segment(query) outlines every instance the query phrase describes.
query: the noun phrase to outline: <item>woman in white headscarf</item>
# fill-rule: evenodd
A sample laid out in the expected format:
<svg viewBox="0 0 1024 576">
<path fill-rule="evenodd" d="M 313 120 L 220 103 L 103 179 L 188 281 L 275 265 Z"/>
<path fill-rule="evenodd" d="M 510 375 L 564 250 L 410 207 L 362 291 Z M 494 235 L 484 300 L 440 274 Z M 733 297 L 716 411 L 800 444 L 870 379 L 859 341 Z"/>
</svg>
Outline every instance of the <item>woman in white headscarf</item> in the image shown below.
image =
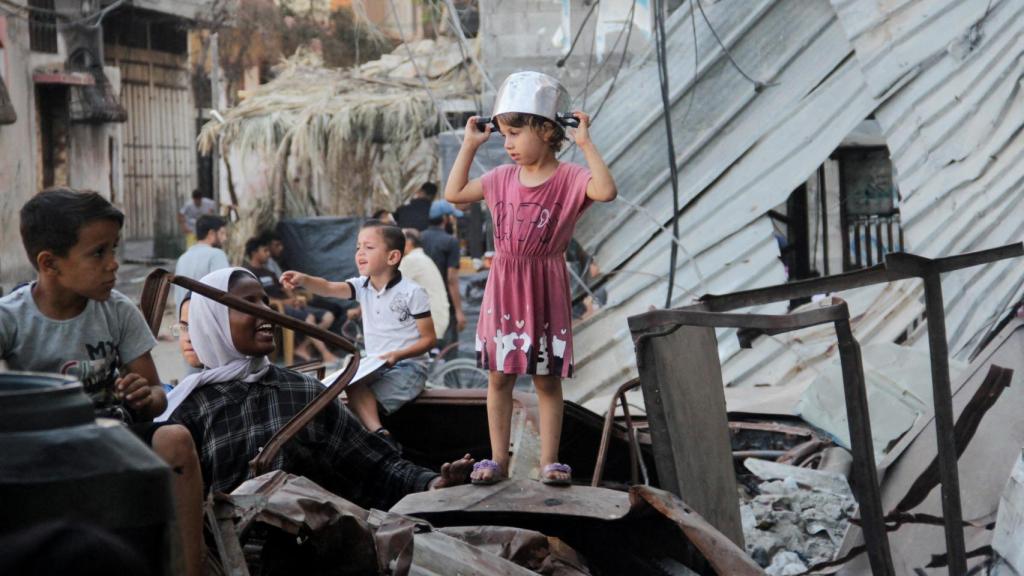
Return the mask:
<svg viewBox="0 0 1024 576">
<path fill-rule="evenodd" d="M 266 442 L 322 390 L 322 384 L 311 377 L 271 364 L 265 356 L 274 350 L 273 325 L 194 293 L 191 299 L 189 325 L 193 348 L 206 369 L 185 379 L 168 396 L 168 409 L 161 418 L 187 426 L 196 442 L 206 488 L 228 493 L 251 475 L 247 463 L 258 454 Z M 441 475 L 407 461 L 385 440 L 367 432 L 338 400 L 325 409 L 287 444 L 272 464 L 274 468 L 309 477 L 326 488 L 362 506 L 386 509 L 406 494 L 465 482 L 473 461 L 468 457 L 442 467 Z M 228 268 L 207 275 L 200 281 L 257 305 L 268 306 L 268 299 L 254 274 L 242 268 Z"/>
</svg>

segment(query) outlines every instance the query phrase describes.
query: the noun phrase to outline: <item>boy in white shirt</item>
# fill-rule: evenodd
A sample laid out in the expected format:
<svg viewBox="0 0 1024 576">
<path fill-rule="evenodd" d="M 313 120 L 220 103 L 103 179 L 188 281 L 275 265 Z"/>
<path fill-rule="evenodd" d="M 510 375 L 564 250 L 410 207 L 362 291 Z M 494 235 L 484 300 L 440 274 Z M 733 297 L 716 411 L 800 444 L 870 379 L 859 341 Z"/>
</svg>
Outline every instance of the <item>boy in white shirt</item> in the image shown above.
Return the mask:
<svg viewBox="0 0 1024 576">
<path fill-rule="evenodd" d="M 385 414 L 390 414 L 420 394 L 424 388 L 427 375 L 426 353 L 435 346 L 436 338 L 430 311 L 429 297 L 422 287 L 403 277 L 398 269 L 405 246 L 405 236 L 399 227 L 369 219 L 363 226 L 358 236 L 355 259 L 360 276 L 341 282 L 335 282 L 293 271 L 286 271 L 279 279 L 288 290 L 303 287 L 314 294 L 357 300 L 362 308 L 364 338 L 367 357 L 378 357 L 385 362 L 385 369 L 374 377 L 350 385 L 347 389 L 348 405 L 367 429 L 391 440 L 390 433 L 381 424 L 378 403 Z"/>
</svg>

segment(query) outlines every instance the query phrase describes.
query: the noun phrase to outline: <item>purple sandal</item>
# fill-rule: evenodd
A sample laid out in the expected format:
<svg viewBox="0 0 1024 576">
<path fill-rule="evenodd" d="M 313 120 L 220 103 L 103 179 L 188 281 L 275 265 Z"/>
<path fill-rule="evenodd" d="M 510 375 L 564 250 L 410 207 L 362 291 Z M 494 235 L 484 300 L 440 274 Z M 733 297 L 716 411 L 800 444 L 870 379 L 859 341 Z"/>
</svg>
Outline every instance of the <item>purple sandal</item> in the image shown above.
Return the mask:
<svg viewBox="0 0 1024 576">
<path fill-rule="evenodd" d="M 473 472 L 484 470 L 493 472 L 489 478 L 471 478 L 471 483 L 475 485 L 492 485 L 504 479 L 501 473 L 501 467 L 496 461 L 488 459 L 477 461 L 473 466 Z"/>
<path fill-rule="evenodd" d="M 572 471 L 570 466 L 562 463 L 553 463 L 543 467 L 540 480 L 543 484 L 555 486 L 567 486 L 571 485 L 571 477 Z M 570 478 L 559 478 L 554 476 L 554 473 L 566 473 Z"/>
</svg>

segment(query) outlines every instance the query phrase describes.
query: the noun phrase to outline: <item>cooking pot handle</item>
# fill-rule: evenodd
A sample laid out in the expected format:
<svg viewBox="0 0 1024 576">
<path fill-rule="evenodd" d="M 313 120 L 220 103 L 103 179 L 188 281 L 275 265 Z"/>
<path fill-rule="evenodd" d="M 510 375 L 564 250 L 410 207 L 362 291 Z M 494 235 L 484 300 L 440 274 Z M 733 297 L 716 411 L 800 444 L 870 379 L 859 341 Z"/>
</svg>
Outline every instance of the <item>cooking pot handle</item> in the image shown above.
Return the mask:
<svg viewBox="0 0 1024 576">
<path fill-rule="evenodd" d="M 492 128 L 492 132 L 497 133 L 498 131 L 496 123 L 494 123 L 492 117 L 488 116 L 478 116 L 476 120 L 476 124 L 478 129 L 482 132 L 486 131 L 486 126 L 491 124 Z"/>
<path fill-rule="evenodd" d="M 564 112 L 557 113 L 557 118 L 560 124 L 564 126 L 576 128 L 579 126 L 579 121 L 572 113 Z"/>
</svg>

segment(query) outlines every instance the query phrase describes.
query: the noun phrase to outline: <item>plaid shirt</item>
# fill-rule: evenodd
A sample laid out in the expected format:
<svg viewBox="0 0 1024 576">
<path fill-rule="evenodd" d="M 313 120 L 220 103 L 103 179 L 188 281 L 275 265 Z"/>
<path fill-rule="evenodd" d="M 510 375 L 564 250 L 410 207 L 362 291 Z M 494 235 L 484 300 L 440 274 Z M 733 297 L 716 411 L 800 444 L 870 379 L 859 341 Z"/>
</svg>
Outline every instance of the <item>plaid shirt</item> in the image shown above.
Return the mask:
<svg viewBox="0 0 1024 576">
<path fill-rule="evenodd" d="M 278 430 L 323 390 L 322 384 L 310 377 L 272 365 L 261 380 L 251 383 L 237 381 L 209 384 L 196 389 L 171 416 L 170 421 L 186 426 L 191 432 L 198 450 L 205 488 L 227 493 L 251 477 L 248 463 Z M 340 401 L 335 401 L 282 448 L 272 467 L 308 477 L 329 490 L 364 507 L 386 509 L 407 494 L 425 490 L 437 473 L 404 460 L 385 440 L 367 431 Z"/>
</svg>

